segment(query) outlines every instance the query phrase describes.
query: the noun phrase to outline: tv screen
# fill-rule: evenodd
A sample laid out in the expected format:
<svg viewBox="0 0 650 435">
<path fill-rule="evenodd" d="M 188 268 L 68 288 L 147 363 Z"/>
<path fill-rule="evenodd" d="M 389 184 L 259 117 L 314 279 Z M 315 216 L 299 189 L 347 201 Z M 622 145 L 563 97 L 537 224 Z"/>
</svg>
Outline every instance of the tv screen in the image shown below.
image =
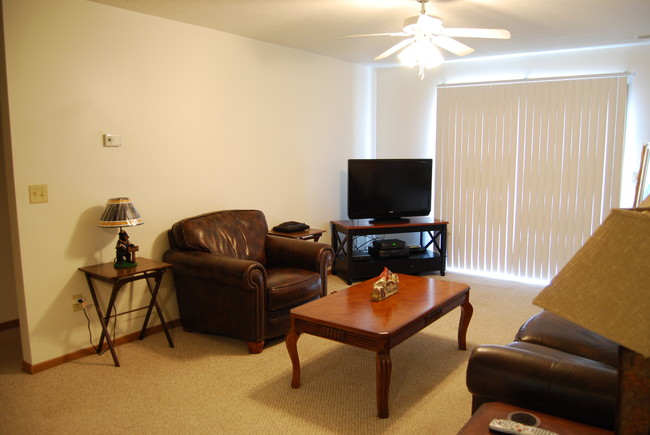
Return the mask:
<svg viewBox="0 0 650 435">
<path fill-rule="evenodd" d="M 432 172 L 432 159 L 349 159 L 348 164 L 348 218 L 353 219 L 361 219 L 368 218 L 374 221 L 404 221 L 407 216 L 427 216 L 431 210 Z"/>
</svg>

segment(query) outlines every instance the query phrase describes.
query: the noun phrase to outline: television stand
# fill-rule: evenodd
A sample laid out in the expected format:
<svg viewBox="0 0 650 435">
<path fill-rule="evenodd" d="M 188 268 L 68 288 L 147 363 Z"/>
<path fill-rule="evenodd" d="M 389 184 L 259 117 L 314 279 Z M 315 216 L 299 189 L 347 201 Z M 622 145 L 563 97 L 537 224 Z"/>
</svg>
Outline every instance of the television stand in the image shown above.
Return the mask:
<svg viewBox="0 0 650 435">
<path fill-rule="evenodd" d="M 446 269 L 446 250 L 447 228 L 448 222 L 426 217 L 414 217 L 407 222 L 395 223 L 375 222 L 365 219 L 331 221 L 332 239 L 332 246 L 335 252 L 335 257 L 331 272 L 346 280 L 348 284 L 377 276 L 381 273 L 385 266 L 393 272 L 411 274 L 419 274 L 427 272 L 439 271 L 444 277 Z M 394 257 L 382 258 L 371 256 L 364 252 L 355 251 L 355 238 L 362 236 L 403 233 L 419 233 L 420 243 L 423 249 L 403 257 Z"/>
</svg>

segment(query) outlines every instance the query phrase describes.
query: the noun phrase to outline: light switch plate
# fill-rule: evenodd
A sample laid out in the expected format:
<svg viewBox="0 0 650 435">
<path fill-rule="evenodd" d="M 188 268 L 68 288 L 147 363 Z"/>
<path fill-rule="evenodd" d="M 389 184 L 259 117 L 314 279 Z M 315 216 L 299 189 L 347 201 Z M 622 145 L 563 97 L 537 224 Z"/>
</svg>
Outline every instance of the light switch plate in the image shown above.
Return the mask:
<svg viewBox="0 0 650 435">
<path fill-rule="evenodd" d="M 103 145 L 106 147 L 117 147 L 121 146 L 121 136 L 117 135 L 109 134 L 104 134 L 103 137 Z"/>
</svg>

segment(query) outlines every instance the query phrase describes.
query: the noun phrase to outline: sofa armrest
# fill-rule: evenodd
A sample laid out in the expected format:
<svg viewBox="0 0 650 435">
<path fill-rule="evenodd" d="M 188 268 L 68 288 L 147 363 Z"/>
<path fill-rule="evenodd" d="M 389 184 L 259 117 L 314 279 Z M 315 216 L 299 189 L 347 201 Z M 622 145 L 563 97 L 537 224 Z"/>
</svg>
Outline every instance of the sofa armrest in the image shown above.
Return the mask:
<svg viewBox="0 0 650 435">
<path fill-rule="evenodd" d="M 531 344 L 529 349 L 518 347 L 491 345 L 480 345 L 473 350 L 468 361 L 466 381 L 468 389 L 478 401 L 499 401 L 609 429 L 613 428 L 616 407 L 617 371 L 610 367 L 557 351 L 550 355 L 545 354 L 546 350 L 541 346 Z"/>
<path fill-rule="evenodd" d="M 171 263 L 174 273 L 186 275 L 196 279 L 216 282 L 234 288 L 239 288 L 253 291 L 265 288 L 266 273 L 262 265 L 254 261 L 197 251 L 186 251 L 173 249 L 167 251 L 163 257 L 163 261 Z"/>
<path fill-rule="evenodd" d="M 323 243 L 267 235 L 266 238 L 266 256 L 268 263 L 268 267 L 290 267 L 303 269 L 321 273 L 321 276 L 325 276 L 327 269 L 333 261 L 334 253 L 330 245 Z"/>
</svg>

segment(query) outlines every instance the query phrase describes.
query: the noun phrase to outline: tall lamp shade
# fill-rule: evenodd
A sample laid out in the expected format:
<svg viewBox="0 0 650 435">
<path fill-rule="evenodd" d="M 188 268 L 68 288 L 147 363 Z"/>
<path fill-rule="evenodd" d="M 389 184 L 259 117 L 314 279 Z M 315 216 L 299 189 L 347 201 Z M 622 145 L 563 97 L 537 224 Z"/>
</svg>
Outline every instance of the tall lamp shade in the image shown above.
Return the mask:
<svg viewBox="0 0 650 435">
<path fill-rule="evenodd" d="M 136 266 L 135 252 L 140 249 L 129 242 L 129 235 L 121 228 L 135 226 L 143 224 L 143 220 L 130 199 L 126 197 L 116 197 L 108 200 L 107 204 L 98 224 L 99 227 L 112 228 L 119 227 L 118 240 L 116 244 L 116 255 L 114 263 L 114 267 L 119 268 L 127 268 Z"/>
<path fill-rule="evenodd" d="M 534 299 L 533 303 L 585 328 L 597 333 L 619 344 L 619 384 L 617 418 L 617 433 L 626 434 L 638 433 L 647 435 L 650 430 L 650 208 L 629 210 L 614 209 L 584 245 L 540 294 Z"/>
</svg>

